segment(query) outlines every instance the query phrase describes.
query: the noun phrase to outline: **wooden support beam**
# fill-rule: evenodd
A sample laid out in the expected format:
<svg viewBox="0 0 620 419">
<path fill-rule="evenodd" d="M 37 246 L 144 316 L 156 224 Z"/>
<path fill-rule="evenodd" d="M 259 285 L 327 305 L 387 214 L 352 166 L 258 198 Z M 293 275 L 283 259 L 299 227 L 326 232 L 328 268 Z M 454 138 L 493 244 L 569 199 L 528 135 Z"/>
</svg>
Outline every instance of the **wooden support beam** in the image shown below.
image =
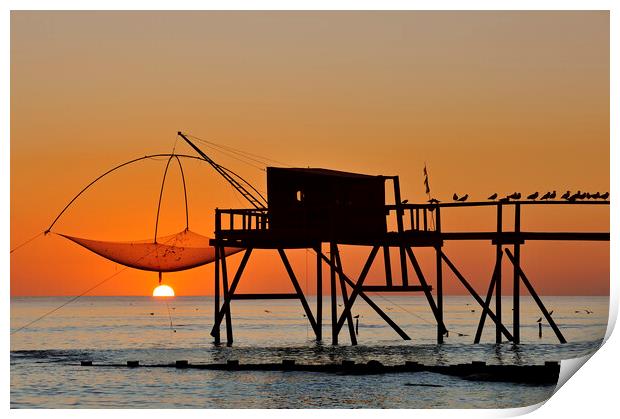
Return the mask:
<svg viewBox="0 0 620 419">
<path fill-rule="evenodd" d="M 242 294 L 237 294 L 231 295 L 231 300 L 270 300 L 293 299 L 297 299 L 299 298 L 297 293 L 264 293 L 260 294 L 254 293 L 246 293 Z"/>
<path fill-rule="evenodd" d="M 347 315 L 347 322 L 350 336 L 351 344 L 355 346 L 357 342 L 351 311 L 349 311 Z M 348 302 L 348 295 L 345 282 L 341 275 L 339 273 L 339 279 L 341 287 L 341 293 L 343 301 L 344 306 L 347 306 Z M 342 263 L 340 257 L 338 246 L 334 244 L 335 256 L 335 261 L 341 272 L 343 271 Z"/>
<path fill-rule="evenodd" d="M 317 325 L 312 312 L 308 304 L 301 288 L 297 280 L 293 270 L 287 257 L 283 249 L 277 249 L 284 264 L 288 274 L 295 289 L 302 305 L 306 313 L 308 319 L 316 335 L 317 333 Z"/>
<path fill-rule="evenodd" d="M 223 246 L 219 246 L 221 266 L 222 282 L 224 301 L 230 301 L 229 294 L 227 267 L 225 251 Z M 229 346 L 233 344 L 232 322 L 230 308 L 230 303 L 224 308 L 225 314 L 226 323 L 227 345 Z"/>
<path fill-rule="evenodd" d="M 363 291 L 359 291 L 359 296 L 372 308 L 376 311 L 379 316 L 385 320 L 404 340 L 410 340 L 410 338 L 393 320 L 374 303 Z M 329 258 L 322 253 L 320 253 L 321 259 L 329 265 L 332 269 L 336 269 L 332 263 Z M 342 276 L 346 283 L 353 288 L 356 284 L 342 272 L 339 272 Z"/>
<path fill-rule="evenodd" d="M 425 278 L 420 266 L 411 248 L 407 247 L 406 249 L 407 253 L 416 273 L 421 284 L 423 288 L 424 293 L 430 306 L 438 325 L 438 328 L 442 330 L 442 333 L 448 330 L 446 328 L 442 321 L 443 316 L 436 305 Z"/>
<path fill-rule="evenodd" d="M 502 243 L 496 243 L 496 269 L 494 269 L 496 303 L 495 312 L 497 316 L 499 324 L 502 324 L 502 282 L 501 269 L 502 247 Z M 502 211 L 503 205 L 499 204 L 497 207 L 497 231 L 498 235 L 501 235 L 503 228 L 503 222 Z M 502 342 L 502 334 L 499 325 L 496 323 L 496 343 L 499 344 Z M 497 267 L 498 261 L 500 264 L 500 268 L 497 272 Z M 487 305 L 491 302 L 489 301 Z"/>
<path fill-rule="evenodd" d="M 226 311 L 230 309 L 230 301 L 233 297 L 243 272 L 247 263 L 252 252 L 252 248 L 245 249 L 246 250 L 231 284 L 230 289 L 228 293 L 228 298 L 225 298 L 224 302 L 221 308 L 216 312 L 214 324 L 211 333 L 212 336 L 215 336 L 216 330 L 220 331 L 219 330 L 221 322 L 223 319 Z"/>
<path fill-rule="evenodd" d="M 320 253 L 320 247 L 314 252 L 317 252 L 316 269 L 316 278 L 317 282 L 316 287 L 316 312 L 317 334 L 317 339 L 318 341 L 322 340 L 322 299 L 323 295 L 322 272 L 322 264 L 321 259 L 318 253 Z"/>
<path fill-rule="evenodd" d="M 485 300 L 485 305 L 490 306 L 491 301 L 495 287 L 498 275 L 498 270 L 501 270 L 501 256 L 498 261 L 496 258 L 496 262 L 492 276 L 487 294 Z M 481 314 L 480 320 L 478 326 L 475 337 L 474 342 L 476 344 L 480 343 L 482 333 L 487 316 L 487 312 L 483 310 Z"/>
<path fill-rule="evenodd" d="M 421 285 L 414 285 L 402 286 L 394 285 L 390 286 L 378 285 L 364 285 L 362 288 L 363 291 L 370 292 L 420 292 L 425 291 L 425 287 Z M 432 291 L 432 286 L 428 286 L 429 291 Z"/>
<path fill-rule="evenodd" d="M 336 267 L 335 258 L 334 243 L 330 243 L 330 257 L 329 261 L 330 271 L 331 304 L 331 318 L 332 322 L 331 326 L 332 332 L 332 345 L 338 345 L 338 336 L 337 323 L 338 319 L 337 306 L 336 274 L 335 265 Z"/>
<path fill-rule="evenodd" d="M 515 257 L 513 263 L 514 267 L 513 276 L 513 329 L 514 343 L 520 343 L 520 283 L 518 270 L 520 266 L 520 244 L 515 241 L 514 248 L 514 253 Z M 517 204 L 515 207 L 515 219 L 514 224 L 515 234 L 519 234 L 520 230 L 521 218 L 520 213 L 521 205 Z"/>
<path fill-rule="evenodd" d="M 216 246 L 215 251 L 215 260 L 214 289 L 214 319 L 216 319 L 220 311 L 220 279 L 219 266 L 220 268 L 219 253 Z M 214 326 L 210 334 L 214 337 L 214 343 L 219 345 L 221 343 L 220 328 L 220 323 L 215 322 Z M 219 220 L 219 215 L 218 213 L 216 219 Z"/>
<path fill-rule="evenodd" d="M 337 326 L 337 332 L 340 331 L 348 315 L 349 315 L 356 298 L 359 294 L 363 285 L 364 280 L 365 280 L 380 246 L 374 246 L 371 251 L 367 260 L 361 272 L 357 282 L 353 288 L 349 301 L 344 305 L 344 309 L 338 321 Z M 342 269 L 338 269 L 339 273 L 344 273 Z"/>
<path fill-rule="evenodd" d="M 443 315 L 443 267 L 441 255 L 441 245 L 435 246 L 436 260 L 436 286 L 437 310 L 440 317 L 440 321 L 437 325 L 437 343 L 441 345 L 444 341 L 444 335 L 446 334 L 446 330 Z M 439 207 L 435 207 L 435 213 L 436 221 L 432 224 L 435 224 L 435 229 L 437 233 L 441 233 L 441 215 Z M 431 213 L 431 221 L 433 219 Z"/>
<path fill-rule="evenodd" d="M 453 272 L 460 281 L 474 298 L 491 319 L 498 325 L 498 320 L 496 315 L 492 311 L 489 306 L 485 304 L 485 303 L 459 271 L 443 252 L 441 252 L 442 257 L 448 266 Z M 510 342 L 513 338 L 509 331 L 506 329 L 504 325 L 500 323 L 500 327 L 502 332 Z"/>
<path fill-rule="evenodd" d="M 505 249 L 506 254 L 515 267 L 521 279 L 531 295 L 537 304 L 544 316 L 555 333 L 560 343 L 565 343 L 567 342 L 560 330 L 553 319 L 549 313 L 527 277 L 520 267 L 521 266 L 516 265 L 516 261 L 515 256 L 511 253 L 509 249 Z"/>
<path fill-rule="evenodd" d="M 387 287 L 392 285 L 392 273 L 390 255 L 390 250 L 389 246 L 383 246 L 384 263 L 385 269 L 386 283 Z"/>
</svg>

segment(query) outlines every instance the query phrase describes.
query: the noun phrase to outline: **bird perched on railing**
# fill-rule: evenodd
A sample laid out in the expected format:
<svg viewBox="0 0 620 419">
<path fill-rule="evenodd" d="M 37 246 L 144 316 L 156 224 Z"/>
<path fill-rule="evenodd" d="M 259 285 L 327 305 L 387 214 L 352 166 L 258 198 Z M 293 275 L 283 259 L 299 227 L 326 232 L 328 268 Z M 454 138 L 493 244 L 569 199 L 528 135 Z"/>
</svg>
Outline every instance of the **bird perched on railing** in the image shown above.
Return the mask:
<svg viewBox="0 0 620 419">
<path fill-rule="evenodd" d="M 565 199 L 568 200 L 571 195 L 570 196 L 570 191 L 568 190 L 567 189 L 566 193 L 564 193 L 561 197 L 561 199 Z"/>
<path fill-rule="evenodd" d="M 516 192 L 512 194 L 507 196 L 507 198 L 515 200 L 517 200 L 521 198 L 521 193 Z"/>
<path fill-rule="evenodd" d="M 609 197 L 609 192 L 605 192 L 605 193 L 600 195 L 600 198 L 604 200 L 607 200 Z"/>
<path fill-rule="evenodd" d="M 453 199 L 454 201 L 458 201 L 459 199 L 458 195 L 455 193 L 453 195 Z"/>
<path fill-rule="evenodd" d="M 431 199 L 427 201 L 431 204 L 438 204 L 440 201 L 434 198 Z"/>
<path fill-rule="evenodd" d="M 549 199 L 555 199 L 556 197 L 556 192 L 554 189 L 553 191 L 549 197 Z"/>
<path fill-rule="evenodd" d="M 465 194 L 465 195 L 459 198 L 458 201 L 461 202 L 465 202 L 468 198 L 468 194 Z"/>
<path fill-rule="evenodd" d="M 510 200 L 510 198 L 508 197 L 505 197 L 501 198 L 497 201 L 500 202 L 509 202 Z"/>
<path fill-rule="evenodd" d="M 578 192 L 572 195 L 567 199 L 570 201 L 576 201 L 578 199 L 582 199 L 581 197 L 582 195 L 580 189 Z"/>
<path fill-rule="evenodd" d="M 539 194 L 540 193 L 536 192 L 534 193 L 533 193 L 527 196 L 527 199 L 534 200 L 536 200 L 538 198 Z"/>
<path fill-rule="evenodd" d="M 486 199 L 490 200 L 495 200 L 497 198 L 498 194 L 496 193 L 493 194 Z"/>
<path fill-rule="evenodd" d="M 541 200 L 548 200 L 550 198 L 551 194 L 551 192 L 548 192 L 544 194 L 540 199 Z"/>
</svg>

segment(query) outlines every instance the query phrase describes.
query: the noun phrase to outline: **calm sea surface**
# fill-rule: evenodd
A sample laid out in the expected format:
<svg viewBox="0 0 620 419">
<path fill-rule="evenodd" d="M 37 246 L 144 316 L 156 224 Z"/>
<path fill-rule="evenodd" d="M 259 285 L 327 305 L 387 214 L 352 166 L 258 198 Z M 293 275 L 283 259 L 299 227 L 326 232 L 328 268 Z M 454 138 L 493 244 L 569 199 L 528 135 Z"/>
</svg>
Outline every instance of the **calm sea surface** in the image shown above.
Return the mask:
<svg viewBox="0 0 620 419">
<path fill-rule="evenodd" d="M 324 344 L 317 344 L 298 300 L 234 301 L 232 307 L 235 342 L 233 347 L 215 346 L 209 333 L 213 320 L 213 301 L 211 297 L 178 297 L 166 300 L 146 297 L 84 297 L 37 323 L 11 336 L 11 407 L 16 408 L 330 408 L 495 408 L 527 406 L 544 400 L 552 394 L 555 387 L 466 381 L 459 378 L 430 373 L 410 373 L 358 376 L 295 372 L 234 372 L 157 368 L 87 368 L 79 366 L 80 361 L 88 359 L 98 363 L 124 363 L 128 360 L 139 360 L 143 363 L 169 363 L 183 358 L 195 363 L 224 362 L 229 359 L 255 363 L 280 362 L 282 358 L 294 358 L 300 363 L 339 362 L 347 358 L 360 363 L 375 359 L 389 365 L 411 360 L 427 364 L 454 364 L 478 360 L 496 364 L 535 364 L 583 356 L 596 350 L 605 334 L 608 316 L 608 297 L 542 297 L 569 343 L 560 345 L 550 327 L 544 322 L 543 339 L 539 339 L 537 320 L 541 315 L 531 298 L 522 296 L 522 345 L 494 344 L 494 328 L 487 327 L 481 344 L 472 344 L 481 309 L 470 297 L 447 296 L 445 300 L 445 320 L 450 333 L 444 345 L 435 345 L 436 328 L 424 296 L 388 296 L 374 299 L 411 337 L 412 341 L 404 341 L 363 302 L 357 303 L 352 314 L 360 316 L 358 347 L 350 346 L 346 326 L 340 334 L 340 346 L 331 346 L 329 300 L 324 300 Z M 12 298 L 11 303 L 11 326 L 13 330 L 65 302 L 69 298 L 46 297 L 42 298 Z M 512 297 L 505 297 L 503 315 L 510 330 Z M 414 386 L 431 383 L 442 387 Z M 316 303 L 311 297 L 309 301 L 313 308 Z"/>
</svg>

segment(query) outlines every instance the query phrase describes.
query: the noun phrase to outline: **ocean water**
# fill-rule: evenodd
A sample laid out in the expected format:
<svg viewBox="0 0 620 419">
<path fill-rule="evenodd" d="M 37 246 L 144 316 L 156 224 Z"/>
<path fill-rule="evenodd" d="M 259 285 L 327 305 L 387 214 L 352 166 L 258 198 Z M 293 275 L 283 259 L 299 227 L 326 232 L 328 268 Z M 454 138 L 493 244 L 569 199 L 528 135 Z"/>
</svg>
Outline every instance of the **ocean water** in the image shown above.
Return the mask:
<svg viewBox="0 0 620 419">
<path fill-rule="evenodd" d="M 436 325 L 423 296 L 374 296 L 376 301 L 413 339 L 405 342 L 363 302 L 356 303 L 352 313 L 360 316 L 358 346 L 350 346 L 347 327 L 342 328 L 339 346 L 331 346 L 329 299 L 324 300 L 324 342 L 317 343 L 299 302 L 292 300 L 233 301 L 232 312 L 235 342 L 232 347 L 214 344 L 209 332 L 213 321 L 213 297 L 178 297 L 167 299 L 144 297 L 84 297 L 25 329 L 11 335 L 11 408 L 502 408 L 526 406 L 546 400 L 553 392 L 555 386 L 466 381 L 460 378 L 425 372 L 360 376 L 299 372 L 236 372 L 165 368 L 80 368 L 80 360 L 92 360 L 96 363 L 124 363 L 128 360 L 139 360 L 143 364 L 160 364 L 185 359 L 193 363 L 210 363 L 236 359 L 243 363 L 279 362 L 284 358 L 294 358 L 299 363 L 341 362 L 344 358 L 363 363 L 374 358 L 387 365 L 403 363 L 407 360 L 428 364 L 450 364 L 484 361 L 490 364 L 538 364 L 583 356 L 596 350 L 601 344 L 607 327 L 609 298 L 605 297 L 542 297 L 569 343 L 560 344 L 550 327 L 544 322 L 543 337 L 539 338 L 537 321 L 541 314 L 531 298 L 523 296 L 521 308 L 521 344 L 494 344 L 495 332 L 488 318 L 481 344 L 472 344 L 480 314 L 480 308 L 471 297 L 445 296 L 445 321 L 450 334 L 443 345 L 436 345 Z M 11 298 L 11 326 L 14 330 L 65 302 L 69 298 L 44 297 L 40 298 Z M 511 330 L 511 297 L 505 297 L 503 303 L 504 324 Z M 309 303 L 314 308 L 317 302 L 310 296 Z M 419 386 L 415 384 L 434 384 L 442 387 Z"/>
</svg>

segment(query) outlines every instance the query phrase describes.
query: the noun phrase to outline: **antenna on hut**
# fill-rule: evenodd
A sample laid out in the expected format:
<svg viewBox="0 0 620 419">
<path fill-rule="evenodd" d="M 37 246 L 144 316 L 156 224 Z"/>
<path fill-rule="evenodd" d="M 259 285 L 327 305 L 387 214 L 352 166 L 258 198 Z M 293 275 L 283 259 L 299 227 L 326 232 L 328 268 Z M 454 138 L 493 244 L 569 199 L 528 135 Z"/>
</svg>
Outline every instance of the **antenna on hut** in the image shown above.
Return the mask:
<svg viewBox="0 0 620 419">
<path fill-rule="evenodd" d="M 189 139 L 186 135 L 179 131 L 178 134 L 184 140 L 207 162 L 227 181 L 256 209 L 267 209 L 267 201 L 265 197 L 248 182 L 240 176 L 232 171 L 218 164 L 209 157 Z M 243 186 L 244 185 L 237 180 L 238 179 L 250 188 L 249 189 Z"/>
</svg>

